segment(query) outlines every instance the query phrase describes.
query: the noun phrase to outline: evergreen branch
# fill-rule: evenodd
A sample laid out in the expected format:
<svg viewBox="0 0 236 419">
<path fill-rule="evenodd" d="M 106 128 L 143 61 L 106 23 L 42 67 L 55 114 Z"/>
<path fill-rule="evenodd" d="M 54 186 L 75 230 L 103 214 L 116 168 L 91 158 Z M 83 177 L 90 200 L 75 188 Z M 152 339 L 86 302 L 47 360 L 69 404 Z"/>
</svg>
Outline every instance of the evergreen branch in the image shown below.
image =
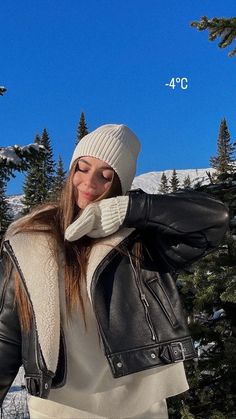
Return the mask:
<svg viewBox="0 0 236 419">
<path fill-rule="evenodd" d="M 236 55 L 236 46 L 232 51 L 228 53 L 228 56 L 231 57 L 235 55 Z"/>
<path fill-rule="evenodd" d="M 46 152 L 44 146 L 36 144 L 31 144 L 22 147 L 17 145 L 6 147 L 0 147 L 0 171 L 7 171 L 12 172 L 13 170 L 18 171 L 23 171 L 28 169 L 31 164 Z"/>
<path fill-rule="evenodd" d="M 191 22 L 190 26 L 197 28 L 198 31 L 208 30 L 209 34 L 208 39 L 213 42 L 217 37 L 222 38 L 218 44 L 218 48 L 225 48 L 232 44 L 232 43 L 236 37 L 236 17 L 228 18 L 213 18 L 209 20 L 207 16 L 203 16 L 200 21 L 195 21 Z M 236 54 L 236 48 L 235 48 L 227 54 L 231 57 Z"/>
</svg>

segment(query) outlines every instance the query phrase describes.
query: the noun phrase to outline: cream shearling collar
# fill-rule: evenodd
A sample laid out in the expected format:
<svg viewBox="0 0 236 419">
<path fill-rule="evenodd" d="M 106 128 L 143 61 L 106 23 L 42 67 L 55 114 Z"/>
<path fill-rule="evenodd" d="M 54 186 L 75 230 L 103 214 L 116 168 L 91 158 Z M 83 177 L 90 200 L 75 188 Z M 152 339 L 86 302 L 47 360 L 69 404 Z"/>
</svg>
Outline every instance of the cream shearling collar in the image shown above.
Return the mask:
<svg viewBox="0 0 236 419">
<path fill-rule="evenodd" d="M 49 371 L 56 372 L 59 350 L 60 328 L 59 288 L 58 279 L 58 268 L 55 260 L 52 256 L 48 240 L 48 235 L 39 233 L 20 233 L 8 238 L 23 275 L 28 293 L 34 312 L 39 344 L 46 364 Z"/>
</svg>

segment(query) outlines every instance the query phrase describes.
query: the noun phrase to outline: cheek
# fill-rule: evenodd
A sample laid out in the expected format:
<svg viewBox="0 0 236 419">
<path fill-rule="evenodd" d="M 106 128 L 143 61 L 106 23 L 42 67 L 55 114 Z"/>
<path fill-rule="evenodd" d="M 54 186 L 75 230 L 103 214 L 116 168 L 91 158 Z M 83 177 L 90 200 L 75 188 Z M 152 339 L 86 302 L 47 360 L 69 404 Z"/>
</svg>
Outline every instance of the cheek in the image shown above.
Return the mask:
<svg viewBox="0 0 236 419">
<path fill-rule="evenodd" d="M 81 181 L 80 176 L 78 172 L 76 172 L 73 177 L 73 181 L 72 179 L 73 186 L 77 186 Z"/>
<path fill-rule="evenodd" d="M 79 177 L 78 178 L 77 174 L 75 174 L 72 180 L 73 190 L 74 199 L 77 201 L 79 193 L 78 192 L 78 186 L 80 182 Z"/>
<path fill-rule="evenodd" d="M 103 184 L 100 195 L 101 195 L 108 192 L 111 187 L 112 182 L 105 182 L 107 183 Z"/>
<path fill-rule="evenodd" d="M 105 183 L 104 188 L 106 191 L 110 189 L 112 182 L 108 181 L 110 182 Z"/>
</svg>

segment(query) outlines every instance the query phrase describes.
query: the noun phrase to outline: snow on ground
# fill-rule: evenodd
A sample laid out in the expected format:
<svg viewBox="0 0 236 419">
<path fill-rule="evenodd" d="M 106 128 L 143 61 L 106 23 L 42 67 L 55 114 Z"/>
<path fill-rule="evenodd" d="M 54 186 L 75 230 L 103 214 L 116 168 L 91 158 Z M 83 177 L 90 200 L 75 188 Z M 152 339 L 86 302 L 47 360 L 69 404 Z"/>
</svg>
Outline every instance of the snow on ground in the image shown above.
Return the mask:
<svg viewBox="0 0 236 419">
<path fill-rule="evenodd" d="M 10 390 L 7 395 L 4 401 L 2 408 L 0 408 L 0 415 L 1 419 L 25 419 L 29 418 L 27 406 L 27 393 L 25 387 L 24 375 L 24 371 L 22 367 L 21 367 L 17 376 L 12 385 Z"/>
</svg>

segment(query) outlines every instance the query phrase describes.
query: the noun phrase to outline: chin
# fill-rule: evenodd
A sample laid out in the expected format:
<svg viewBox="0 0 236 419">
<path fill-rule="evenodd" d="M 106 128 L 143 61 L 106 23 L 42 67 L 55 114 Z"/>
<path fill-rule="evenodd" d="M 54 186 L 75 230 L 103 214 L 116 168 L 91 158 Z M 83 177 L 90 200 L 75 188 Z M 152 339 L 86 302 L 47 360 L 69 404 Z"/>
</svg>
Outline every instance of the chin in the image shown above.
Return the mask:
<svg viewBox="0 0 236 419">
<path fill-rule="evenodd" d="M 90 204 L 90 201 L 80 200 L 78 200 L 77 203 L 78 207 L 82 210 L 86 208 L 86 206 Z"/>
</svg>

